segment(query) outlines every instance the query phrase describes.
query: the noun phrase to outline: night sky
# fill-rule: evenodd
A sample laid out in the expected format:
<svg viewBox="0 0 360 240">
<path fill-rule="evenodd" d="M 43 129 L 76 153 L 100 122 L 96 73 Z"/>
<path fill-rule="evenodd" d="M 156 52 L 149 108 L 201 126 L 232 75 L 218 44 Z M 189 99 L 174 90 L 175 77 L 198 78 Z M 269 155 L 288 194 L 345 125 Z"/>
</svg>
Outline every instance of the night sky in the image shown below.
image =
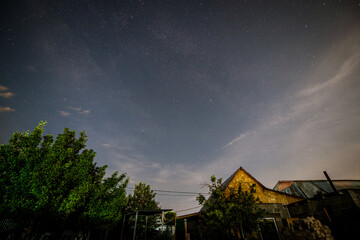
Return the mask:
<svg viewBox="0 0 360 240">
<path fill-rule="evenodd" d="M 100 165 L 108 165 L 108 174 L 116 171 L 129 173 L 131 187 L 140 181 L 148 183 L 155 189 L 178 191 L 207 192 L 201 184 L 209 180 L 211 175 L 227 178 L 241 165 L 267 187 L 272 188 L 278 180 L 299 179 L 326 179 L 321 171 L 326 170 L 333 179 L 360 179 L 360 1 L 166 1 L 49 1 L 29 0 L 25 1 L 1 1 L 0 19 L 0 142 L 6 143 L 13 132 L 33 130 L 41 120 L 47 121 L 46 133 L 59 134 L 65 126 L 78 132 L 85 130 L 89 138 L 87 146 L 98 152 L 95 160 Z M 176 211 L 197 206 L 195 197 L 159 195 L 157 199 L 163 208 L 172 208 Z"/>
</svg>

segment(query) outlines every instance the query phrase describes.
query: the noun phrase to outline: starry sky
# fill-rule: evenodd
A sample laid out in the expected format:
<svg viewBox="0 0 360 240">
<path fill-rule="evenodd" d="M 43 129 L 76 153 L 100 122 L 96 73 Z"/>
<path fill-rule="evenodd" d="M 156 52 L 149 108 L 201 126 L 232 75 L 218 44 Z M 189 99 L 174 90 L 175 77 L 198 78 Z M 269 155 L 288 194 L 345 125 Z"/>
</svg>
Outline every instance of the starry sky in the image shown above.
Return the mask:
<svg viewBox="0 0 360 240">
<path fill-rule="evenodd" d="M 175 191 L 206 192 L 202 185 L 212 174 L 226 179 L 241 165 L 267 187 L 272 188 L 278 180 L 301 179 L 326 179 L 321 171 L 326 170 L 333 179 L 360 179 L 360 1 L 213 1 L 148 1 L 144 0 L 122 1 L 71 1 L 15 0 L 0 3 L 0 142 L 6 143 L 13 132 L 32 130 L 42 120 L 48 121 L 45 133 L 59 134 L 65 126 L 78 132 L 85 130 L 88 136 L 87 147 L 97 151 L 95 161 L 100 165 L 108 165 L 108 174 L 115 171 L 126 172 L 130 178 L 130 187 L 142 180 L 156 189 Z M 172 196 L 158 193 L 157 199 L 162 207 L 177 211 L 198 206 L 194 196 Z M 199 210 L 195 209 L 181 214 Z"/>
</svg>

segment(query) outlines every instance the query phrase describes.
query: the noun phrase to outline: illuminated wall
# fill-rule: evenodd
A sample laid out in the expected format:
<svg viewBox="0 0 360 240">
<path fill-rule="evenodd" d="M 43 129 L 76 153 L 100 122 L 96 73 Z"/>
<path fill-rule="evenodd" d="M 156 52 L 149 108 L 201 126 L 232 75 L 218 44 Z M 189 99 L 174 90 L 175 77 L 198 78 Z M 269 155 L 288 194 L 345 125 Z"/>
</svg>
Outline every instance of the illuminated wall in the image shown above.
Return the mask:
<svg viewBox="0 0 360 240">
<path fill-rule="evenodd" d="M 259 198 L 262 203 L 281 203 L 285 205 L 300 201 L 304 199 L 299 197 L 289 195 L 284 193 L 275 191 L 267 188 L 265 187 L 242 168 L 240 168 L 235 175 L 230 183 L 228 184 L 227 188 L 237 188 L 237 187 L 240 182 L 244 190 L 249 190 L 251 185 L 255 183 L 255 189 L 256 191 L 255 196 Z"/>
</svg>

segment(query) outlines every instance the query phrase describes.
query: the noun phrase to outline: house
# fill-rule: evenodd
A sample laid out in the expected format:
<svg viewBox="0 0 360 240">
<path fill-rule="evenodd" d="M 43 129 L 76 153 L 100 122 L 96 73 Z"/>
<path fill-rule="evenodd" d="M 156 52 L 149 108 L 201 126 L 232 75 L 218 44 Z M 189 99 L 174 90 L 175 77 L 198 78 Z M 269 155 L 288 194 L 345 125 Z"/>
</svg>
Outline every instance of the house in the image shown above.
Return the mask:
<svg viewBox="0 0 360 240">
<path fill-rule="evenodd" d="M 255 184 L 255 188 L 256 192 L 254 195 L 259 198 L 262 204 L 279 204 L 285 205 L 299 201 L 303 200 L 304 198 L 300 196 L 296 196 L 283 192 L 272 189 L 267 188 L 244 169 L 241 167 L 235 171 L 229 178 L 224 181 L 223 186 L 224 190 L 227 188 L 237 188 L 240 183 L 244 190 L 249 190 L 251 185 Z"/>
<path fill-rule="evenodd" d="M 334 188 L 331 187 L 331 183 L 326 180 L 283 180 L 278 182 L 273 189 L 269 189 L 262 184 L 244 169 L 240 166 L 222 185 L 224 192 L 228 188 L 235 188 L 241 183 L 243 190 L 249 190 L 251 185 L 255 184 L 256 193 L 254 195 L 260 199 L 259 207 L 265 209 L 267 212 L 265 219 L 272 223 L 272 228 L 276 230 L 279 236 L 272 236 L 272 239 L 304 239 L 307 233 L 314 234 L 331 234 L 337 239 L 351 239 L 355 236 L 360 236 L 360 180 L 332 180 Z M 199 211 L 200 212 L 176 217 L 176 239 L 203 239 L 200 226 L 202 209 Z M 305 223 L 309 226 L 309 221 L 315 223 L 317 227 L 305 229 L 301 228 L 295 229 L 285 227 L 290 223 L 300 225 Z M 286 235 L 291 229 L 289 238 Z"/>
<path fill-rule="evenodd" d="M 290 214 L 285 206 L 294 203 L 304 200 L 304 198 L 300 196 L 296 196 L 292 195 L 272 189 L 267 188 L 244 169 L 240 167 L 227 179 L 223 182 L 222 187 L 224 191 L 229 188 L 236 188 L 240 183 L 244 191 L 245 190 L 249 190 L 251 185 L 255 184 L 255 191 L 256 189 L 255 197 L 258 197 L 261 202 L 262 203 L 258 205 L 269 213 L 264 217 L 272 223 L 274 228 L 278 233 L 283 228 L 287 218 L 290 218 Z M 177 240 L 181 239 L 185 239 L 189 237 L 192 239 L 202 239 L 201 234 L 201 230 L 199 226 L 199 223 L 201 212 L 205 210 L 201 208 L 200 212 L 176 217 L 176 232 Z"/>
<path fill-rule="evenodd" d="M 304 218 L 310 216 L 312 216 L 319 220 L 323 224 L 330 226 L 334 237 L 337 239 L 351 239 L 355 236 L 360 235 L 360 223 L 359 219 L 360 215 L 360 180 L 331 180 L 335 188 L 334 190 L 327 180 L 292 180 L 290 181 L 278 181 L 274 188 L 276 190 L 299 196 L 306 198 L 305 200 L 287 205 L 287 208 L 292 218 Z"/>
</svg>

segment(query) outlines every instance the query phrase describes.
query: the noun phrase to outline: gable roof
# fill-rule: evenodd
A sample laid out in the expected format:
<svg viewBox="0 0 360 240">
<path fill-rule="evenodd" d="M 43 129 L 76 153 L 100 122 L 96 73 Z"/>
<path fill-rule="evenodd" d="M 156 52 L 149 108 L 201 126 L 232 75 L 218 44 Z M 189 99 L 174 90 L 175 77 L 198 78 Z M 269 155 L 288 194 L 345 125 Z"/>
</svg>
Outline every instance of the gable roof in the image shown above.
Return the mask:
<svg viewBox="0 0 360 240">
<path fill-rule="evenodd" d="M 233 179 L 239 171 L 241 171 L 247 175 L 249 177 L 258 185 L 265 190 L 266 190 L 277 193 L 278 194 L 285 195 L 293 197 L 293 195 L 289 194 L 283 192 L 268 188 L 265 186 L 255 178 L 249 173 L 241 166 L 240 167 L 240 168 L 235 171 L 228 179 L 226 179 L 222 185 L 222 188 L 225 189 L 227 188 L 232 181 Z"/>
<path fill-rule="evenodd" d="M 282 192 L 267 188 L 260 182 L 249 173 L 241 166 L 233 173 L 233 174 L 222 183 L 221 188 L 223 191 L 234 181 L 236 181 L 235 177 L 236 177 L 238 173 L 242 172 L 243 173 L 252 180 L 255 184 L 261 188 L 261 191 L 256 193 L 262 195 L 263 199 L 260 196 L 260 200 L 265 203 L 278 203 L 287 204 L 298 201 L 304 200 L 304 198 L 300 196 L 296 196 Z M 199 212 L 202 212 L 206 210 L 205 207 L 202 207 Z M 269 194 L 264 195 L 263 192 L 267 192 Z M 271 195 L 270 198 L 273 198 L 269 201 L 269 195 Z M 207 201 L 211 200 L 211 195 Z"/>
<path fill-rule="evenodd" d="M 223 188 L 224 186 L 224 189 L 231 183 L 233 179 L 239 171 L 242 171 L 243 172 L 248 176 L 260 186 L 263 188 L 267 189 L 266 187 L 255 178 L 249 173 L 241 166 L 240 165 L 240 169 L 239 167 L 228 179 L 226 179 L 222 185 Z"/>
</svg>

